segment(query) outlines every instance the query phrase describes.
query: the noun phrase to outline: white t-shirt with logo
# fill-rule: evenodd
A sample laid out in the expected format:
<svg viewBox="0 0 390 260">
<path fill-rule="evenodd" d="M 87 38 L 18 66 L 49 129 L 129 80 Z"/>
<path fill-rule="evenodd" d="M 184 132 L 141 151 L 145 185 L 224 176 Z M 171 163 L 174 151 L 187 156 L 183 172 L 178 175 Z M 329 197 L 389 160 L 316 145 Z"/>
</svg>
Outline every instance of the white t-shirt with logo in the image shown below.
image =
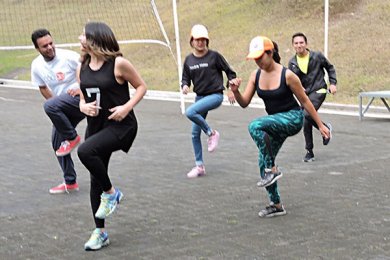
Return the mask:
<svg viewBox="0 0 390 260">
<path fill-rule="evenodd" d="M 80 55 L 76 52 L 70 50 L 60 49 L 56 48 L 56 55 L 54 59 L 48 62 L 44 60 L 43 56 L 40 55 L 34 59 L 31 65 L 31 81 L 34 86 L 46 86 L 50 88 L 53 94 L 57 96 L 64 93 L 71 88 L 79 88 L 76 76 L 76 70 L 80 62 L 79 61 Z"/>
</svg>

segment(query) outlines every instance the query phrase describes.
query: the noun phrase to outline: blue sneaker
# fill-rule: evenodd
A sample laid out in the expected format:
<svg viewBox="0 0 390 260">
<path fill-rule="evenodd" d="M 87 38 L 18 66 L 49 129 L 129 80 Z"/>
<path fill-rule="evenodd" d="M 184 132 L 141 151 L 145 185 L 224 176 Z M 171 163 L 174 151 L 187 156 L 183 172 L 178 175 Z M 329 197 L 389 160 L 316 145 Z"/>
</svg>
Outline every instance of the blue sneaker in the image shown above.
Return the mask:
<svg viewBox="0 0 390 260">
<path fill-rule="evenodd" d="M 124 195 L 123 194 L 120 190 L 116 188 L 114 193 L 110 194 L 102 193 L 101 198 L 101 202 L 99 207 L 96 213 L 95 212 L 95 217 L 100 219 L 104 219 L 108 216 L 115 211 L 117 205 L 120 202 Z"/>
<path fill-rule="evenodd" d="M 107 232 L 101 232 L 99 228 L 97 228 L 92 232 L 91 236 L 87 242 L 85 243 L 84 248 L 87 251 L 93 251 L 101 249 L 101 248 L 109 245 L 109 240 Z"/>
</svg>

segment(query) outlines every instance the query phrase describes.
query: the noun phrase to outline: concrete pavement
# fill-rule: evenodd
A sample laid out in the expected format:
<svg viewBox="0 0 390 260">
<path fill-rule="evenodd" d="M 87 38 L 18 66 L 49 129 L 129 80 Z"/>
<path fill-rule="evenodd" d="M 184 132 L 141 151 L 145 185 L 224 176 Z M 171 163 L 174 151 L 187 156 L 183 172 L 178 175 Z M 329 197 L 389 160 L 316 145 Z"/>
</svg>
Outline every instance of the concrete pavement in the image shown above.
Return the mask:
<svg viewBox="0 0 390 260">
<path fill-rule="evenodd" d="M 357 117 L 332 114 L 321 114 L 322 120 L 333 122 L 334 137 L 329 146 L 322 146 L 320 134 L 315 131 L 315 163 L 303 163 L 304 147 L 302 133 L 287 139 L 276 161 L 285 174 L 279 183 L 282 199 L 288 214 L 278 218 L 262 219 L 256 215 L 267 201 L 266 191 L 255 186 L 258 179 L 257 150 L 247 131 L 247 125 L 252 119 L 265 114 L 264 109 L 223 106 L 209 114 L 208 122 L 221 133 L 220 145 L 215 153 L 210 154 L 204 149 L 207 176 L 189 180 L 185 175 L 194 165 L 189 121 L 180 113 L 179 102 L 144 100 L 136 109 L 139 125 L 138 135 L 129 154 L 118 152 L 113 155 L 110 166 L 110 173 L 113 184 L 121 188 L 125 196 L 117 211 L 107 220 L 106 225 L 112 245 L 97 252 L 85 252 L 83 246 L 94 227 L 89 202 L 89 175 L 73 152 L 80 188 L 78 193 L 50 196 L 48 189 L 62 181 L 59 167 L 52 151 L 50 141 L 51 125 L 42 108 L 43 99 L 38 91 L 29 89 L 0 88 L 0 170 L 1 176 L 0 197 L 0 259 L 235 259 L 390 259 L 390 142 L 389 119 L 367 118 L 360 122 Z M 83 137 L 86 124 L 85 120 L 77 128 Z"/>
</svg>

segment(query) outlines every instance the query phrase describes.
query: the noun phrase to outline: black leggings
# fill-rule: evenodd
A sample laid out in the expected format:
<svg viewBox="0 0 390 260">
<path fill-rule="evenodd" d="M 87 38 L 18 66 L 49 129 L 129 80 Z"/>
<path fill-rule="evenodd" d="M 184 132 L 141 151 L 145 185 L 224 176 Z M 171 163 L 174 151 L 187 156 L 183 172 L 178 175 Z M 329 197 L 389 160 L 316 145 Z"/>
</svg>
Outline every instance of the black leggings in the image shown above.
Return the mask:
<svg viewBox="0 0 390 260">
<path fill-rule="evenodd" d="M 104 228 L 104 220 L 95 218 L 95 214 L 99 208 L 100 202 L 100 197 L 103 191 L 109 191 L 112 187 L 110 179 L 108 175 L 108 167 L 110 158 L 113 152 L 122 149 L 122 142 L 110 129 L 106 128 L 87 138 L 78 148 L 78 156 L 85 167 L 89 170 L 91 179 L 90 195 L 90 199 L 92 211 L 95 222 L 97 228 Z"/>
<path fill-rule="evenodd" d="M 304 110 L 304 114 L 305 118 L 304 120 L 303 131 L 305 139 L 305 149 L 308 150 L 312 150 L 314 147 L 313 139 L 313 135 L 312 130 L 313 132 L 313 126 L 317 129 L 319 129 L 315 121 L 314 121 L 306 110 Z M 326 97 L 326 93 L 319 93 L 313 92 L 309 94 L 308 95 L 308 96 L 314 107 L 316 111 L 320 108 Z M 324 121 L 322 123 L 325 125 Z"/>
</svg>

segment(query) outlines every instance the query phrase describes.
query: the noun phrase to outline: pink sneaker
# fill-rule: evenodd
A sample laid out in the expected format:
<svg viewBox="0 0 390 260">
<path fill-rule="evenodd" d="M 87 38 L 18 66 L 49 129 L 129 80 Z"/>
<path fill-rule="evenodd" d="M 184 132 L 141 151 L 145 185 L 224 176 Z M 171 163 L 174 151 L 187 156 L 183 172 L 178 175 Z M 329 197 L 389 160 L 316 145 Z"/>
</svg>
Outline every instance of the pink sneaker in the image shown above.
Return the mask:
<svg viewBox="0 0 390 260">
<path fill-rule="evenodd" d="M 191 171 L 187 173 L 187 177 L 190 178 L 194 178 L 204 176 L 206 174 L 205 169 L 205 167 L 203 166 L 195 166 Z"/>
<path fill-rule="evenodd" d="M 216 131 L 215 129 L 214 134 L 211 135 L 208 140 L 208 151 L 211 152 L 212 152 L 217 148 L 220 135 L 218 131 Z"/>
<path fill-rule="evenodd" d="M 80 190 L 79 189 L 79 185 L 77 183 L 71 184 L 67 184 L 63 183 L 50 189 L 49 192 L 51 194 L 60 194 L 67 193 Z"/>
<path fill-rule="evenodd" d="M 64 156 L 70 154 L 73 149 L 77 147 L 81 140 L 81 138 L 78 134 L 77 137 L 73 140 L 66 140 L 61 143 L 61 145 L 57 151 L 56 150 L 56 155 L 60 157 L 60 156 Z"/>
</svg>

